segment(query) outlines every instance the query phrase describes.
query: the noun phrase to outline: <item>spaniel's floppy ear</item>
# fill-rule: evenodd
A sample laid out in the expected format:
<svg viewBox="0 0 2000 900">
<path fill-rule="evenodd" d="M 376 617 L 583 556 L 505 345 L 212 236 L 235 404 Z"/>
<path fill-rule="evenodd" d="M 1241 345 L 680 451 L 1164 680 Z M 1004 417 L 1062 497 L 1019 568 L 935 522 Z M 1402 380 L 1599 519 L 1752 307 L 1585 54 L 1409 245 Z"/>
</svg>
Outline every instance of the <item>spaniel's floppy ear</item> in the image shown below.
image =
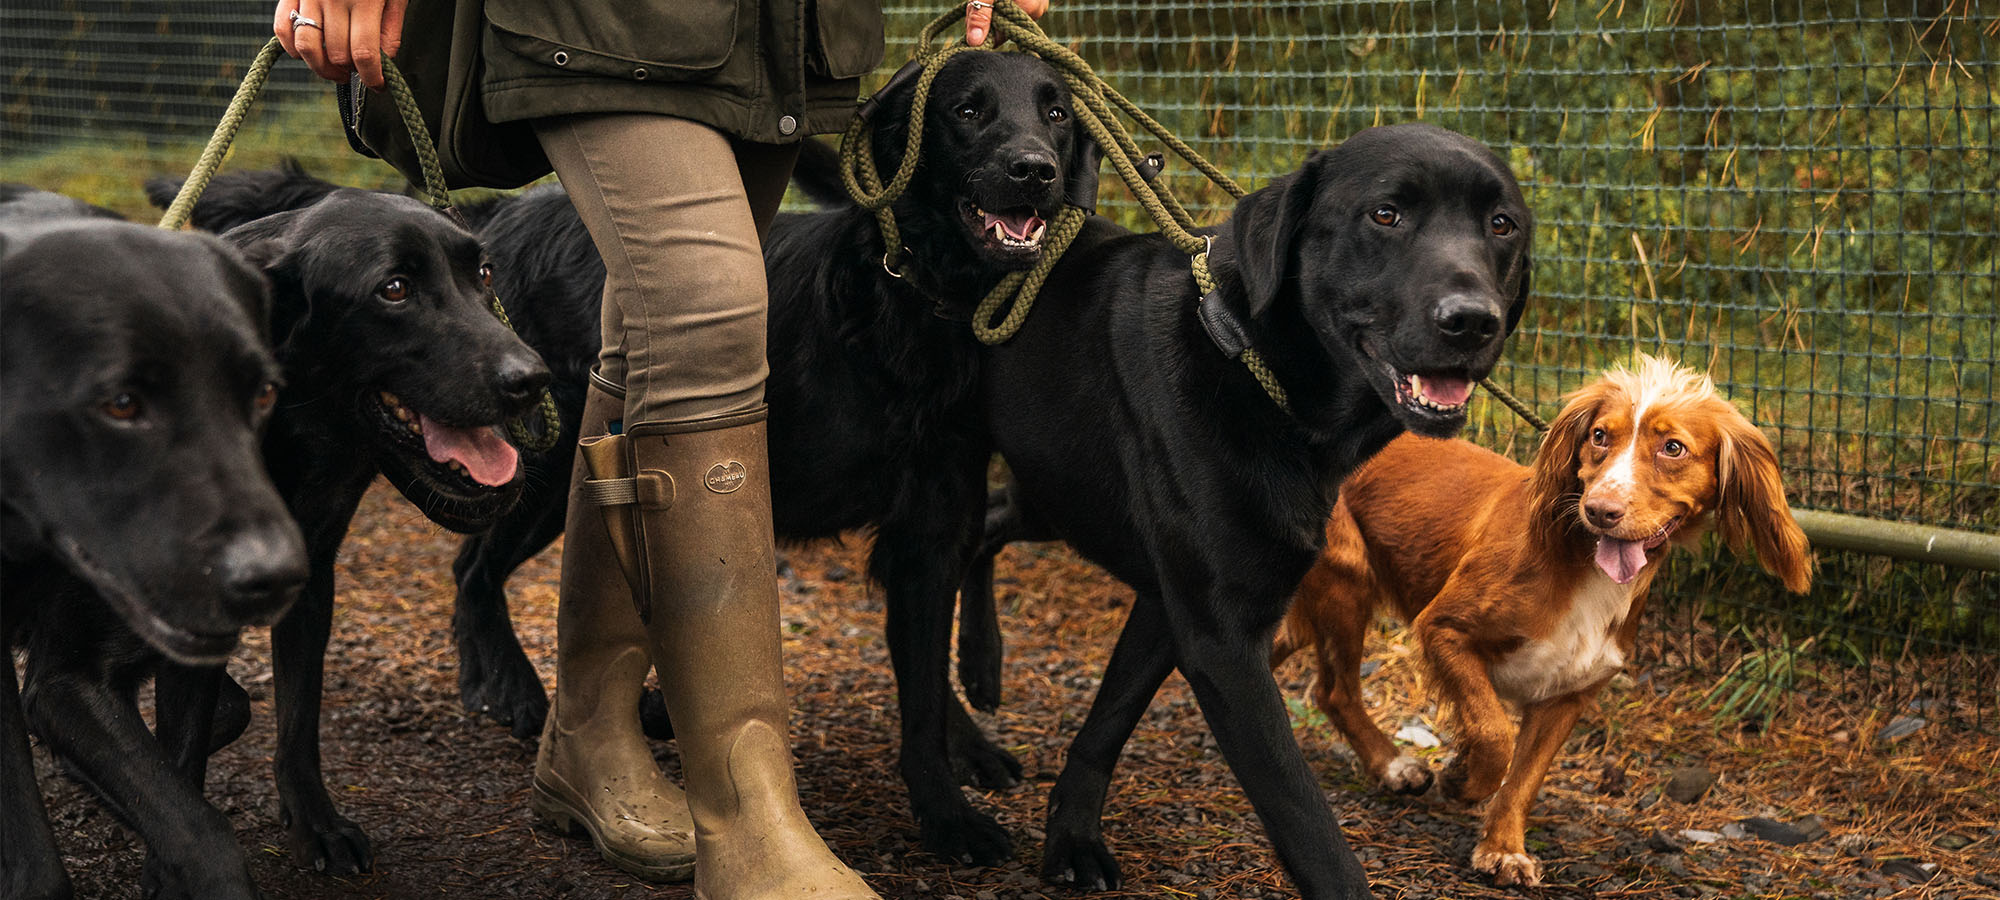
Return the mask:
<svg viewBox="0 0 2000 900">
<path fill-rule="evenodd" d="M 1238 273 L 1249 302 L 1249 316 L 1258 317 L 1276 300 L 1286 279 L 1294 272 L 1293 258 L 1319 189 L 1319 170 L 1326 151 L 1318 151 L 1299 169 L 1244 197 L 1235 207 L 1230 218 L 1231 236 Z"/>
<path fill-rule="evenodd" d="M 1531 467 L 1529 496 L 1534 514 L 1551 539 L 1558 539 L 1579 523 L 1566 512 L 1578 502 L 1583 487 L 1578 475 L 1581 450 L 1600 411 L 1619 389 L 1601 379 L 1581 389 L 1571 396 L 1543 438 Z"/>
<path fill-rule="evenodd" d="M 1788 507 L 1774 449 L 1763 432 L 1724 401 L 1727 411 L 1720 416 L 1721 440 L 1719 451 L 1717 529 L 1723 541 L 1733 548 L 1752 546 L 1764 568 L 1781 579 L 1789 591 L 1803 593 L 1810 588 L 1813 564 L 1808 541 Z"/>
</svg>

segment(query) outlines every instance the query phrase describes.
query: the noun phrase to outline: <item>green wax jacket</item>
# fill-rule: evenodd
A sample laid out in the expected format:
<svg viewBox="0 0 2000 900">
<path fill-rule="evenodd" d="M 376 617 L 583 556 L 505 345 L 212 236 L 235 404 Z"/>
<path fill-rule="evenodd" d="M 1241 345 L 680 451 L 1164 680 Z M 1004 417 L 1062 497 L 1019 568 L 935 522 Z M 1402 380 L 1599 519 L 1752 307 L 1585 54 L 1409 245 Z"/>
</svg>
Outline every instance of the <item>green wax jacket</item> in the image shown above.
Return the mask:
<svg viewBox="0 0 2000 900">
<path fill-rule="evenodd" d="M 812 134 L 843 131 L 853 112 L 861 77 L 876 68 L 884 54 L 883 21 L 879 0 L 485 0 L 483 101 L 488 117 L 498 123 L 577 113 L 651 112 L 702 122 L 739 138 L 762 143 L 787 143 Z"/>
</svg>

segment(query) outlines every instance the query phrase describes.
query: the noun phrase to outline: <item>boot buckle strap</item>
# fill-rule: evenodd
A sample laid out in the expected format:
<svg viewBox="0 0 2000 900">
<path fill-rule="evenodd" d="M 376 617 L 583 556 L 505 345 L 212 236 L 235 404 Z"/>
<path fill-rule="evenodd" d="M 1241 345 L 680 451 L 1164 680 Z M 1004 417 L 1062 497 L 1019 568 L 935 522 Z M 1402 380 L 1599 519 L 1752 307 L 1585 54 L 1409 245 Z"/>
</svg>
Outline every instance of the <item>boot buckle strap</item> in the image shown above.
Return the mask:
<svg viewBox="0 0 2000 900">
<path fill-rule="evenodd" d="M 673 478 L 665 471 L 648 469 L 631 478 L 585 478 L 580 491 L 582 498 L 595 505 L 608 506 L 637 504 L 643 508 L 652 509 L 671 507 L 675 496 L 675 487 Z"/>
</svg>

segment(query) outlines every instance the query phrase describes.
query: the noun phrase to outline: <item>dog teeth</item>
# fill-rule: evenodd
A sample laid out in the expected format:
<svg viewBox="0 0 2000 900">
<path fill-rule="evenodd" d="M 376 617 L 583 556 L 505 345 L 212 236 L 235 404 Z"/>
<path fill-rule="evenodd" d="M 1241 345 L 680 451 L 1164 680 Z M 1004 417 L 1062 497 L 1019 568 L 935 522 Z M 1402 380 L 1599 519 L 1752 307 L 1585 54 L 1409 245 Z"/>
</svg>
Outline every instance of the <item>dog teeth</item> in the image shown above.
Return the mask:
<svg viewBox="0 0 2000 900">
<path fill-rule="evenodd" d="M 1417 407 L 1437 412 L 1454 412 L 1462 408 L 1465 404 L 1443 404 L 1432 400 L 1423 392 L 1423 383 L 1420 375 L 1411 374 L 1405 376 L 1399 387 L 1399 394 L 1403 394 L 1406 402 Z"/>
</svg>

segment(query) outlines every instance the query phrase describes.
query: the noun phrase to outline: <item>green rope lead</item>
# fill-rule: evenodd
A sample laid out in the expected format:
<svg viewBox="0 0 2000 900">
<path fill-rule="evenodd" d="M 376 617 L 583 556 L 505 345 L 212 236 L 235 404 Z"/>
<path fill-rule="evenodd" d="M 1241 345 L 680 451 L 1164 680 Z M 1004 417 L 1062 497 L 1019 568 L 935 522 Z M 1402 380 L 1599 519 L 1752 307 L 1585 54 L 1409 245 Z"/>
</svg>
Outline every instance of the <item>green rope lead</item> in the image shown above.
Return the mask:
<svg viewBox="0 0 2000 900">
<path fill-rule="evenodd" d="M 260 49 L 193 169 L 158 224 L 162 228 L 176 231 L 186 226 L 197 202 L 227 156 L 236 135 L 267 80 L 282 46 L 275 36 Z M 433 207 L 458 219 L 452 209 L 439 158 L 407 83 L 392 61 L 384 58 L 382 64 L 392 97 L 406 125 L 424 173 L 426 201 Z M 560 419 L 552 394 L 545 389 L 538 409 L 543 426 L 541 435 L 534 434 L 521 419 L 508 422 L 507 433 L 521 447 L 537 453 L 552 449 L 560 435 Z M 512 330 L 512 325 L 496 293 L 488 292 L 491 310 L 504 326 Z"/>
<path fill-rule="evenodd" d="M 159 227 L 178 231 L 188 222 L 195 204 L 220 166 L 251 106 L 259 94 L 282 47 L 274 36 L 259 51 L 194 167 L 160 221 Z"/>
</svg>

